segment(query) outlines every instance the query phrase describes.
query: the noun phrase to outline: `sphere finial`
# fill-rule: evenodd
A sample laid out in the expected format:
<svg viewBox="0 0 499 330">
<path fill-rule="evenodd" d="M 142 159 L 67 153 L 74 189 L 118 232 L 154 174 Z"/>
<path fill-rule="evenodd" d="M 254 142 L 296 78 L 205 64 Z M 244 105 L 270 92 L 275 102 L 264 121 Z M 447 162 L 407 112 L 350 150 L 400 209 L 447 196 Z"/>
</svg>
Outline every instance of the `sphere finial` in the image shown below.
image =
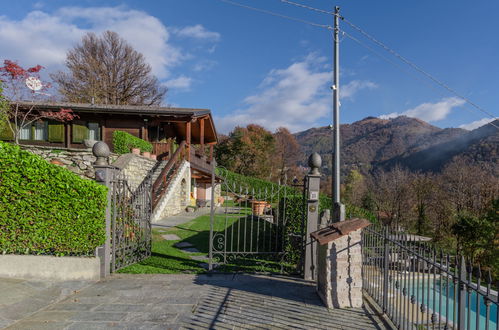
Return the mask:
<svg viewBox="0 0 499 330">
<path fill-rule="evenodd" d="M 308 164 L 311 169 L 309 173 L 311 175 L 320 175 L 320 174 L 319 170 L 322 164 L 322 160 L 320 155 L 316 152 L 314 152 L 314 153 L 310 155 L 308 160 Z"/>
<path fill-rule="evenodd" d="M 106 143 L 102 141 L 97 141 L 94 145 L 92 149 L 93 155 L 97 158 L 94 164 L 94 165 L 101 166 L 109 165 L 108 162 L 108 158 L 111 153 L 109 147 Z"/>
</svg>

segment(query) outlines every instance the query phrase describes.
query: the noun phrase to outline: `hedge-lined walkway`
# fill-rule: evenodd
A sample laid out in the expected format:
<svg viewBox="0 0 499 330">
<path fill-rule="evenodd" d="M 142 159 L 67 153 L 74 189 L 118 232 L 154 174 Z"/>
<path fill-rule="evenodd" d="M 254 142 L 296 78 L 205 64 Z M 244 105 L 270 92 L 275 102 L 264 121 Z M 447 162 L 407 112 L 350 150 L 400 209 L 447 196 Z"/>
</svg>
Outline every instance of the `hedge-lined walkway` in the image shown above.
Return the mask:
<svg viewBox="0 0 499 330">
<path fill-rule="evenodd" d="M 368 309 L 349 309 L 328 311 L 322 304 L 315 292 L 314 284 L 297 279 L 275 276 L 241 275 L 190 275 L 186 274 L 170 275 L 165 274 L 151 275 L 142 275 L 116 274 L 103 281 L 77 291 L 62 301 L 53 303 L 48 302 L 44 308 L 13 323 L 7 329 L 229 329 L 239 328 L 282 329 L 294 328 L 311 329 L 375 329 L 383 328 L 382 323 Z"/>
</svg>

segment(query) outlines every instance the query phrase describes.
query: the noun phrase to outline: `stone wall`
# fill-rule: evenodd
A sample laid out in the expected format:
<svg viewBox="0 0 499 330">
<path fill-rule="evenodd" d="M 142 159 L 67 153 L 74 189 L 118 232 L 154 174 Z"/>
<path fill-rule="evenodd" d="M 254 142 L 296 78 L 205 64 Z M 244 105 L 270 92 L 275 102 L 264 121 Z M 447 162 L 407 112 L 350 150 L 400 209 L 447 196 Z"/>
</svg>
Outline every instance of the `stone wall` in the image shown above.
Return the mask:
<svg viewBox="0 0 499 330">
<path fill-rule="evenodd" d="M 190 166 L 190 162 L 184 161 L 181 165 L 176 175 L 168 186 L 167 190 L 155 209 L 152 218 L 153 223 L 158 221 L 166 217 L 178 214 L 185 210 L 188 205 L 190 198 L 191 175 Z M 182 188 L 182 183 L 183 179 L 185 183 L 185 189 Z"/>
<path fill-rule="evenodd" d="M 318 247 L 318 268 L 317 291 L 322 300 L 328 308 L 360 308 L 362 304 L 362 265 L 361 242 L 361 230 L 357 230 L 328 243 Z"/>
<path fill-rule="evenodd" d="M 55 149 L 51 147 L 35 146 L 31 146 L 19 145 L 23 149 L 29 151 L 40 156 L 53 164 L 59 165 L 75 173 L 84 178 L 95 179 L 95 173 L 93 168 L 93 164 L 96 158 L 93 155 L 91 149 L 77 149 L 63 148 Z M 115 154 L 111 154 L 110 159 L 110 163 L 117 159 L 119 155 Z"/>
<path fill-rule="evenodd" d="M 111 165 L 113 165 L 121 169 L 127 178 L 129 187 L 134 190 L 141 184 L 147 175 L 153 168 L 156 165 L 157 161 L 140 155 L 130 153 L 119 156 L 117 160 Z"/>
</svg>

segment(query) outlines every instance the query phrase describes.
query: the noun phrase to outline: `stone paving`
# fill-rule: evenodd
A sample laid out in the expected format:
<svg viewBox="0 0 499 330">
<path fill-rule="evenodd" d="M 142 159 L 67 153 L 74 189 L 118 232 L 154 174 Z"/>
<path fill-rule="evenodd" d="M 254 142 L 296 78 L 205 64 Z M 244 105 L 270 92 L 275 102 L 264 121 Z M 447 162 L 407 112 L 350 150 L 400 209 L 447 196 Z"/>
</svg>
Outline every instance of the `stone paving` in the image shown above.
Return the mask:
<svg viewBox="0 0 499 330">
<path fill-rule="evenodd" d="M 42 293 L 55 284 L 39 284 L 43 289 L 37 289 L 37 284 L 31 283 L 33 294 L 28 294 L 21 300 L 18 296 L 17 302 L 9 305 L 0 305 L 1 324 L 9 329 L 243 329 L 287 329 L 291 328 L 312 329 L 384 329 L 383 323 L 368 309 L 327 310 L 318 297 L 312 284 L 299 279 L 275 276 L 232 274 L 200 275 L 145 275 L 115 274 L 105 280 L 95 283 L 74 283 L 61 285 L 50 293 Z M 22 308 L 19 302 L 38 301 L 30 308 Z M 61 289 L 70 287 L 71 291 L 61 295 Z M 44 295 L 48 297 L 44 302 Z"/>
</svg>

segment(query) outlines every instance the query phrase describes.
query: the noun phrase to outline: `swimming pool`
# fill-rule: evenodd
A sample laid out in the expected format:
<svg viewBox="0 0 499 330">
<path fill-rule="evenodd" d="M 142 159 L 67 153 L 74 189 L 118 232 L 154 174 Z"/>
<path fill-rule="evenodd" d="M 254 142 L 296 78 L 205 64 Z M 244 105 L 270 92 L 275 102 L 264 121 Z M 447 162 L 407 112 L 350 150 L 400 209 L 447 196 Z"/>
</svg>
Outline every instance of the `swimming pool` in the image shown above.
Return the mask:
<svg viewBox="0 0 499 330">
<path fill-rule="evenodd" d="M 420 278 L 413 281 L 406 281 L 405 286 L 410 297 L 412 294 L 419 303 L 424 303 L 426 307 L 435 313 L 438 321 L 438 315 L 441 315 L 441 322 L 445 322 L 445 319 L 454 324 L 457 324 L 457 304 L 454 283 L 446 278 L 441 279 L 437 277 L 433 281 L 433 277 L 428 276 L 424 279 Z M 467 329 L 486 329 L 486 307 L 483 295 L 478 295 L 475 290 L 471 290 L 468 304 L 468 291 L 465 299 L 466 303 L 465 322 Z M 497 305 L 494 303 L 490 303 L 489 329 L 497 329 Z M 478 328 L 477 325 L 477 315 L 479 309 Z M 404 281 L 400 282 L 402 288 L 404 285 Z M 468 328 L 468 316 L 470 320 Z M 477 298 L 479 303 L 477 307 Z"/>
</svg>

